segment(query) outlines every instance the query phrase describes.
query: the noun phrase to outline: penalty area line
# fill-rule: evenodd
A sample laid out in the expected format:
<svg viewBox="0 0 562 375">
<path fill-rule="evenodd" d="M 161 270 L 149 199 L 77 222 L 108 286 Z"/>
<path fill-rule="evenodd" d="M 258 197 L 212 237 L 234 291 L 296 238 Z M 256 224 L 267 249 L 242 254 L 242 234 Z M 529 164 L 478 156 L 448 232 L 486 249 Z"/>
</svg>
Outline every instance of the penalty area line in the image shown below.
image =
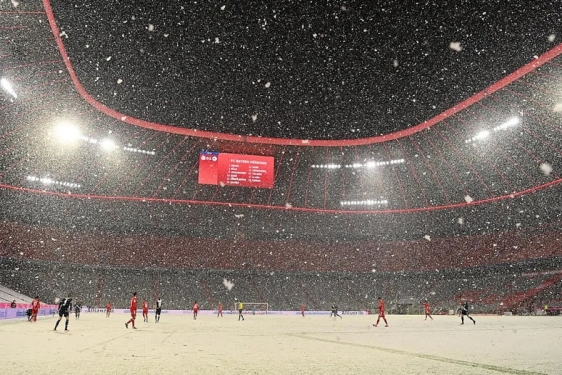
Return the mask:
<svg viewBox="0 0 562 375">
<path fill-rule="evenodd" d="M 295 334 L 286 334 L 290 336 L 310 340 L 336 344 L 376 350 L 389 353 L 402 355 L 436 361 L 460 365 L 474 368 L 478 368 L 510 374 L 521 375 L 546 375 L 546 374 L 537 372 L 515 369 L 501 366 L 491 365 L 480 363 L 454 359 L 427 354 L 419 353 L 414 353 L 406 351 L 376 346 L 339 341 Z"/>
</svg>

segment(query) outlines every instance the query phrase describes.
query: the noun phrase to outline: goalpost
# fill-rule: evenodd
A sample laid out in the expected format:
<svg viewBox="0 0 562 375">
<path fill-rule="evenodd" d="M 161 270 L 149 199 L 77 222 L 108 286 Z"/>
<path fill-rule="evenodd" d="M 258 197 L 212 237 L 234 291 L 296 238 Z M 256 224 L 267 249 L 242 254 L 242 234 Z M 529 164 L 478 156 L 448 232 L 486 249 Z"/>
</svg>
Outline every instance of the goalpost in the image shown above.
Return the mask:
<svg viewBox="0 0 562 375">
<path fill-rule="evenodd" d="M 269 308 L 268 303 L 260 302 L 242 302 L 244 306 L 244 310 L 243 313 L 245 314 L 262 315 L 266 315 L 268 314 L 268 310 Z M 234 301 L 234 310 L 238 312 L 238 301 Z"/>
</svg>

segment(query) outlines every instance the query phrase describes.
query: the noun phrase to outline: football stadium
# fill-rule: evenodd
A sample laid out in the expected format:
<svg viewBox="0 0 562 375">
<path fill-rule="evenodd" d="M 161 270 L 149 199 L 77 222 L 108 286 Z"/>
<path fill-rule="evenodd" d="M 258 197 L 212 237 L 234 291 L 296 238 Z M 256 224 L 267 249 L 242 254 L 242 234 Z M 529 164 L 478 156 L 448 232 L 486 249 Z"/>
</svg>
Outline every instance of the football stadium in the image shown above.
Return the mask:
<svg viewBox="0 0 562 375">
<path fill-rule="evenodd" d="M 50 373 L 63 369 L 76 373 L 144 373 L 261 374 L 375 373 L 558 374 L 561 368 L 557 351 L 562 331 L 562 56 L 560 7 L 556 2 L 496 1 L 466 4 L 335 2 L 192 2 L 0 0 L 0 346 L 4 355 L 2 373 Z"/>
</svg>

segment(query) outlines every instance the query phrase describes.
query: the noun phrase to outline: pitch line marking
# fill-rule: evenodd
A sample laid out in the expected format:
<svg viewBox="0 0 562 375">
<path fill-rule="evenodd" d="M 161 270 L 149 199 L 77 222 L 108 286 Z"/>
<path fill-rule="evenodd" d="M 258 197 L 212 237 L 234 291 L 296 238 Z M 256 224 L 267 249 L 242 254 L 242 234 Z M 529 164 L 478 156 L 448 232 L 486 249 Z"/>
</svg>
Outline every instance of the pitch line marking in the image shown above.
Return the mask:
<svg viewBox="0 0 562 375">
<path fill-rule="evenodd" d="M 501 366 L 491 365 L 454 359 L 427 354 L 409 352 L 401 350 L 382 347 L 369 345 L 345 342 L 306 336 L 295 334 L 287 334 L 287 335 L 299 338 L 336 344 L 372 349 L 390 353 L 414 357 L 448 363 L 460 365 L 474 368 L 475 367 L 503 373 L 519 375 L 547 375 L 547 374 L 536 372 L 509 368 Z"/>
<path fill-rule="evenodd" d="M 100 345 L 103 345 L 111 342 L 124 337 L 130 334 L 132 332 L 128 332 L 121 335 L 117 336 L 110 339 L 102 342 L 96 343 L 86 348 L 78 350 L 78 352 L 82 352 L 93 349 L 94 348 Z"/>
</svg>

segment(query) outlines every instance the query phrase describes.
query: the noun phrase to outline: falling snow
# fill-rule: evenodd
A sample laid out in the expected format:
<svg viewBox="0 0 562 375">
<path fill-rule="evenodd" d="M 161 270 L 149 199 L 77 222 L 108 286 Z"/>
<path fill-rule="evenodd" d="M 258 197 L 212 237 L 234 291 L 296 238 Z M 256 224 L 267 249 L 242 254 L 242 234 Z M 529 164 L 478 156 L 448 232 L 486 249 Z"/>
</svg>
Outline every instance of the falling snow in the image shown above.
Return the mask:
<svg viewBox="0 0 562 375">
<path fill-rule="evenodd" d="M 449 46 L 450 49 L 454 51 L 459 52 L 463 49 L 460 42 L 451 42 Z"/>
<path fill-rule="evenodd" d="M 223 280 L 223 284 L 229 292 L 230 291 L 231 291 L 234 286 L 234 283 L 230 281 L 225 278 Z"/>
<path fill-rule="evenodd" d="M 553 169 L 551 165 L 547 163 L 541 163 L 539 167 L 543 174 L 549 176 Z"/>
</svg>

